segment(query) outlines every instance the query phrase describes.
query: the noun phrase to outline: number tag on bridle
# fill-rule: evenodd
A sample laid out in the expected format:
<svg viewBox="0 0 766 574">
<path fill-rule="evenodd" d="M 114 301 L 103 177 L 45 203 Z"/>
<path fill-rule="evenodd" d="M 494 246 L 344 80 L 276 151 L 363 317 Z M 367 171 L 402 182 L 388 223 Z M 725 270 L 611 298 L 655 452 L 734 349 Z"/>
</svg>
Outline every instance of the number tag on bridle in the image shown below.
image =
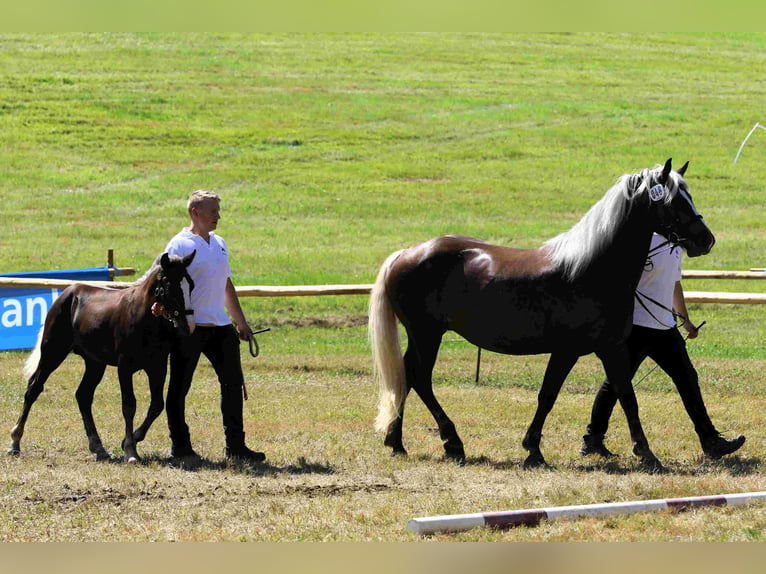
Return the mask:
<svg viewBox="0 0 766 574">
<path fill-rule="evenodd" d="M 665 188 L 662 184 L 658 184 L 649 189 L 649 194 L 651 201 L 655 202 L 663 200 L 665 197 L 666 191 L 665 193 Z"/>
</svg>

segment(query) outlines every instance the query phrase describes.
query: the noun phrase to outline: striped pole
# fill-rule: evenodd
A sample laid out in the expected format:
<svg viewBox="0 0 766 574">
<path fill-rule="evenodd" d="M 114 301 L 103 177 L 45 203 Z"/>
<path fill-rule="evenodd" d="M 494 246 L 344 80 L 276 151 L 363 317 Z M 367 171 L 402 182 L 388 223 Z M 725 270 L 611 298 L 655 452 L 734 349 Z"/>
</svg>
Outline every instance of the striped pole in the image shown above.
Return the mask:
<svg viewBox="0 0 766 574">
<path fill-rule="evenodd" d="M 705 496 L 581 505 L 480 513 L 413 518 L 408 523 L 406 528 L 410 532 L 422 535 L 444 532 L 456 532 L 482 527 L 492 527 L 500 529 L 507 529 L 519 526 L 535 526 L 544 521 L 553 521 L 559 519 L 574 519 L 582 517 L 600 517 L 616 515 L 622 515 L 671 509 L 678 511 L 705 506 L 745 505 L 757 500 L 766 499 L 766 491 Z"/>
</svg>

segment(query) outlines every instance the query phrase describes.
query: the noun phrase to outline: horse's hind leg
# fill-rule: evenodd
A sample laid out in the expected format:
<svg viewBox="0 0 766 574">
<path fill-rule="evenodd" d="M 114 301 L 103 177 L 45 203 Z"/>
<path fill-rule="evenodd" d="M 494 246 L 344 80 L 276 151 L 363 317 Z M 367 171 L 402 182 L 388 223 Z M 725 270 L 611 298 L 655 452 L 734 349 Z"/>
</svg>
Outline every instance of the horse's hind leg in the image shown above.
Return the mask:
<svg viewBox="0 0 766 574">
<path fill-rule="evenodd" d="M 553 407 L 563 384 L 567 376 L 578 360 L 578 356 L 558 353 L 553 353 L 550 358 L 546 370 L 542 386 L 538 394 L 538 404 L 536 412 L 521 444 L 530 453 L 523 464 L 525 468 L 545 466 L 546 463 L 540 449 L 541 436 L 545 420 Z"/>
<path fill-rule="evenodd" d="M 97 460 L 105 460 L 111 457 L 104 447 L 98 433 L 92 413 L 92 407 L 95 390 L 102 379 L 107 365 L 102 363 L 86 359 L 86 365 L 85 372 L 79 385 L 75 395 L 84 425 L 89 445 L 89 450 L 96 455 Z"/>
<path fill-rule="evenodd" d="M 432 374 L 443 335 L 439 332 L 414 335 L 408 330 L 409 345 L 404 357 L 405 371 L 408 387 L 415 391 L 429 410 L 436 421 L 445 451 L 445 456 L 462 464 L 465 460 L 464 445 L 457 432 L 454 424 L 441 406 L 433 393 L 432 382 Z"/>
<path fill-rule="evenodd" d="M 392 447 L 392 456 L 403 455 L 407 455 L 407 452 L 403 444 L 403 424 L 404 408 L 410 388 L 407 385 L 406 393 L 397 417 L 390 423 L 386 431 L 386 435 L 384 441 L 384 446 Z"/>
<path fill-rule="evenodd" d="M 59 333 L 52 336 L 44 331 L 41 335 L 38 345 L 30 358 L 31 361 L 37 356 L 37 364 L 33 373 L 29 377 L 21 413 L 11 432 L 11 445 L 7 454 L 16 455 L 20 454 L 20 442 L 24 432 L 27 419 L 32 406 L 44 389 L 44 385 L 51 374 L 60 366 L 71 350 L 71 333 L 58 329 Z"/>
<path fill-rule="evenodd" d="M 167 356 L 162 361 L 158 362 L 156 366 L 146 370 L 149 382 L 150 394 L 150 403 L 145 420 L 134 432 L 133 436 L 136 443 L 143 440 L 152 424 L 162 412 L 164 408 L 163 390 L 167 372 Z"/>
</svg>

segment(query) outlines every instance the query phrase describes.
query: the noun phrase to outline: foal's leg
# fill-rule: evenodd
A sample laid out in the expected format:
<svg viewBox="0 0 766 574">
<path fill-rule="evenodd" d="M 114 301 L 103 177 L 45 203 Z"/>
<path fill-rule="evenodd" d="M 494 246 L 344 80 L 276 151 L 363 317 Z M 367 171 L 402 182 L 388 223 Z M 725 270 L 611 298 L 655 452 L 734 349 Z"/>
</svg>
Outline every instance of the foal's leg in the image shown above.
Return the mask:
<svg viewBox="0 0 766 574">
<path fill-rule="evenodd" d="M 92 413 L 92 407 L 95 389 L 102 379 L 106 368 L 106 364 L 86 359 L 85 361 L 86 367 L 85 372 L 75 395 L 84 425 L 89 445 L 89 450 L 96 455 L 97 460 L 106 460 L 111 457 L 104 447 L 98 433 Z"/>
<path fill-rule="evenodd" d="M 554 405 L 564 381 L 578 360 L 578 356 L 564 353 L 553 353 L 550 358 L 546 370 L 542 386 L 538 394 L 538 406 L 533 419 L 522 441 L 522 446 L 530 453 L 523 464 L 525 468 L 539 467 L 547 465 L 540 450 L 540 444 L 544 422 Z"/>
<path fill-rule="evenodd" d="M 137 453 L 133 430 L 134 420 L 136 409 L 136 400 L 133 387 L 133 370 L 127 365 L 122 364 L 118 366 L 118 376 L 120 384 L 122 403 L 122 410 L 125 423 L 125 438 L 123 439 L 122 446 L 125 461 L 132 463 L 138 462 L 140 458 Z"/>
<path fill-rule="evenodd" d="M 633 453 L 641 459 L 641 463 L 653 472 L 659 472 L 664 470 L 661 463 L 650 449 L 639 418 L 637 401 L 631 379 L 629 356 L 626 347 L 622 346 L 609 351 L 597 353 L 604 366 L 608 380 L 613 384 L 621 405 L 626 416 L 633 444 Z"/>
<path fill-rule="evenodd" d="M 11 445 L 7 454 L 16 455 L 20 454 L 20 441 L 23 435 L 27 419 L 32 406 L 44 389 L 44 385 L 51 373 L 59 367 L 71 350 L 71 333 L 63 332 L 54 336 L 48 332 L 43 334 L 37 368 L 30 378 L 24 396 L 24 402 L 20 416 L 11 432 Z"/>
<path fill-rule="evenodd" d="M 409 336 L 409 345 L 404 357 L 406 379 L 409 387 L 415 391 L 429 410 L 436 421 L 444 447 L 446 457 L 454 460 L 461 464 L 465 463 L 465 456 L 464 445 L 457 432 L 454 424 L 438 402 L 433 392 L 432 383 L 432 374 L 443 335 L 439 332 L 415 336 L 408 332 Z"/>
<path fill-rule="evenodd" d="M 150 394 L 150 403 L 145 420 L 134 432 L 133 436 L 136 443 L 142 441 L 145 437 L 150 427 L 156 419 L 162 412 L 164 408 L 163 390 L 167 372 L 167 355 L 154 365 L 146 370 L 149 382 Z"/>
</svg>

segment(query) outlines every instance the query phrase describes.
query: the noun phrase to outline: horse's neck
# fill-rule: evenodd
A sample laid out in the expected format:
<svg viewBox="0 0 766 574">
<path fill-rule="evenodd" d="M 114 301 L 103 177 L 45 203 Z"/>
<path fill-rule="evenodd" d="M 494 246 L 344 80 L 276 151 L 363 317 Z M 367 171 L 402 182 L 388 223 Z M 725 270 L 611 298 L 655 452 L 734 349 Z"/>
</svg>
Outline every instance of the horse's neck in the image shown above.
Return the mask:
<svg viewBox="0 0 766 574">
<path fill-rule="evenodd" d="M 653 231 L 650 226 L 648 213 L 636 207 L 622 224 L 617 229 L 611 242 L 604 249 L 600 256 L 593 261 L 587 273 L 589 277 L 599 278 L 605 284 L 618 289 L 623 287 L 632 293 L 636 288 L 642 272 L 651 241 Z"/>
</svg>

